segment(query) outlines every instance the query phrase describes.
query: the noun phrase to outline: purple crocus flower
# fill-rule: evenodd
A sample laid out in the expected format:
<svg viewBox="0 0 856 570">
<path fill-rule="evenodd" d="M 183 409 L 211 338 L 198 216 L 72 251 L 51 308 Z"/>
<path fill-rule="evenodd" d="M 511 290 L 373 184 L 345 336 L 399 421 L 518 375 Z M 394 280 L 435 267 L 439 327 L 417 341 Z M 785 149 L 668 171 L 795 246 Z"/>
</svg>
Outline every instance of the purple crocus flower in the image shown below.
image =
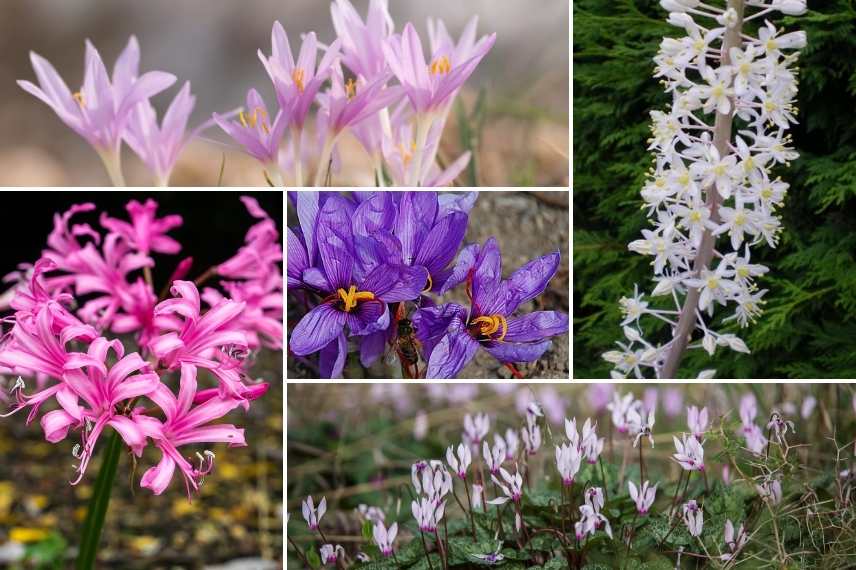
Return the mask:
<svg viewBox="0 0 856 570">
<path fill-rule="evenodd" d="M 496 35 L 492 34 L 475 41 L 475 30 L 478 20 L 474 18 L 468 24 L 458 45 L 452 44 L 444 27 L 440 28 L 445 34 L 439 32 L 431 36 L 442 40 L 433 47 L 430 62 L 426 62 L 420 37 L 411 23 L 406 24 L 402 34 L 391 36 L 384 45 L 384 50 L 389 66 L 404 87 L 417 113 L 428 113 L 444 107 L 467 79 L 495 43 Z"/>
<path fill-rule="evenodd" d="M 124 137 L 128 145 L 143 162 L 154 176 L 156 185 L 161 186 L 168 186 L 171 173 L 183 148 L 195 134 L 210 124 L 206 123 L 189 134 L 186 133 L 188 120 L 195 104 L 195 98 L 190 91 L 190 83 L 186 82 L 167 109 L 160 126 L 157 122 L 157 117 L 154 107 L 147 101 L 140 103 L 135 109 L 127 126 Z"/>
<path fill-rule="evenodd" d="M 292 332 L 290 350 L 297 355 L 307 355 L 323 349 L 335 341 L 334 349 L 341 355 L 344 338 L 343 328 L 347 325 L 351 334 L 362 335 L 385 329 L 389 323 L 389 313 L 386 303 L 403 301 L 418 297 L 428 278 L 424 268 L 393 264 L 390 257 L 372 257 L 369 251 L 381 252 L 383 248 L 364 241 L 358 253 L 352 228 L 355 206 L 340 196 L 329 196 L 318 214 L 314 237 L 321 265 L 312 283 L 326 294 L 321 303 L 308 312 L 300 321 Z"/>
<path fill-rule="evenodd" d="M 276 185 L 282 185 L 281 175 L 278 168 L 278 155 L 283 135 L 291 119 L 290 111 L 282 107 L 272 119 L 267 107 L 260 94 L 254 89 L 250 89 L 247 94 L 246 101 L 246 109 L 239 112 L 237 121 L 230 120 L 226 117 L 215 113 L 214 120 L 227 134 L 244 147 L 245 151 L 263 164 L 266 171 Z"/>
<path fill-rule="evenodd" d="M 140 47 L 135 37 L 131 36 L 127 45 L 116 61 L 111 79 L 97 50 L 90 41 L 86 40 L 85 71 L 83 85 L 79 91 L 72 93 L 57 71 L 47 60 L 31 51 L 30 58 L 39 83 L 38 87 L 29 81 L 19 80 L 18 85 L 53 109 L 62 121 L 91 144 L 102 159 L 114 185 L 124 186 L 120 163 L 120 146 L 125 127 L 136 106 L 171 86 L 176 80 L 174 75 L 159 71 L 148 72 L 139 76 Z"/>
<path fill-rule="evenodd" d="M 453 378 L 473 357 L 480 346 L 502 363 L 527 362 L 537 360 L 551 345 L 550 337 L 568 332 L 568 316 L 557 311 L 538 311 L 516 317 L 512 316 L 519 306 L 540 294 L 556 272 L 560 258 L 559 252 L 554 252 L 531 261 L 514 272 L 507 281 L 501 279 L 501 256 L 495 238 L 490 238 L 482 248 L 475 244 L 462 250 L 452 274 L 440 290 L 440 294 L 465 281 L 471 304 L 469 311 L 464 307 L 453 303 L 421 309 L 414 315 L 413 320 L 428 359 L 427 378 Z"/>
</svg>

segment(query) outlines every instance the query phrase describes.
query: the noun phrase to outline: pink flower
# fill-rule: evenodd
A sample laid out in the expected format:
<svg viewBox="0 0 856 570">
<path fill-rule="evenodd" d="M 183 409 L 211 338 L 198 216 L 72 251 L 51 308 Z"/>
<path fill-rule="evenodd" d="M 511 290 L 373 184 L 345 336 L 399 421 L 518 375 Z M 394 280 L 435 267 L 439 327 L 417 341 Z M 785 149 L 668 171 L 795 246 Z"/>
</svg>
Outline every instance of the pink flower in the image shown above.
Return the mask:
<svg viewBox="0 0 856 570">
<path fill-rule="evenodd" d="M 724 533 L 724 539 L 729 552 L 720 556 L 721 561 L 732 561 L 749 540 L 742 523 L 735 533 L 734 525 L 731 520 L 727 519 L 725 524 Z"/>
<path fill-rule="evenodd" d="M 556 462 L 558 471 L 562 477 L 563 486 L 573 486 L 574 478 L 579 470 L 582 456 L 578 448 L 572 444 L 565 444 L 560 446 L 556 446 Z"/>
<path fill-rule="evenodd" d="M 316 509 L 312 496 L 308 496 L 302 503 L 302 513 L 310 530 L 317 530 L 321 520 L 326 512 L 327 508 L 326 497 L 323 496 Z"/>
<path fill-rule="evenodd" d="M 490 476 L 492 480 L 499 488 L 503 492 L 504 496 L 498 497 L 488 502 L 489 504 L 498 505 L 504 504 L 510 500 L 518 504 L 522 497 L 523 479 L 518 470 L 513 476 L 503 468 L 500 468 L 500 474 L 502 477 L 502 481 L 494 475 Z"/>
<path fill-rule="evenodd" d="M 320 548 L 320 555 L 322 564 L 326 565 L 331 564 L 336 565 L 340 556 L 344 557 L 345 554 L 344 549 L 341 545 L 324 544 Z"/>
<path fill-rule="evenodd" d="M 687 420 L 688 426 L 692 434 L 696 439 L 701 440 L 708 426 L 708 411 L 706 407 L 703 407 L 700 411 L 696 406 L 687 407 Z"/>
<path fill-rule="evenodd" d="M 646 515 L 654 502 L 657 488 L 657 484 L 650 486 L 648 480 L 641 484 L 643 485 L 639 489 L 632 481 L 628 481 L 628 488 L 630 497 L 636 503 L 637 511 L 640 515 Z"/>
<path fill-rule="evenodd" d="M 164 422 L 145 416 L 138 416 L 138 422 L 142 424 L 147 435 L 151 437 L 162 454 L 160 462 L 146 471 L 141 479 L 140 486 L 151 490 L 154 494 L 159 495 L 168 487 L 177 466 L 183 476 L 188 496 L 198 489 L 203 479 L 213 468 L 214 455 L 210 450 L 199 456 L 199 466 L 195 467 L 182 456 L 178 448 L 186 445 L 204 443 L 227 443 L 230 447 L 245 446 L 244 430 L 231 424 L 210 424 L 239 406 L 243 402 L 236 398 L 213 396 L 200 403 L 196 403 L 197 391 L 197 368 L 190 364 L 182 364 L 178 397 L 163 383 L 147 396 L 163 411 L 165 418 Z"/>
<path fill-rule="evenodd" d="M 393 554 L 393 544 L 398 531 L 398 527 L 397 523 L 394 523 L 387 529 L 382 522 L 379 521 L 375 523 L 373 530 L 373 537 L 375 542 L 380 549 L 383 556 L 388 557 Z"/>
<path fill-rule="evenodd" d="M 131 219 L 131 223 L 110 217 L 105 213 L 101 214 L 100 223 L 111 232 L 121 235 L 132 249 L 143 255 L 147 255 L 151 252 L 155 252 L 167 254 L 178 254 L 182 246 L 172 238 L 166 235 L 168 231 L 182 225 L 184 219 L 179 215 L 169 215 L 159 219 L 156 216 L 158 205 L 154 200 L 149 199 L 143 204 L 133 199 L 125 206 Z"/>
<path fill-rule="evenodd" d="M 250 214 L 260 221 L 250 228 L 245 237 L 245 245 L 241 247 L 237 254 L 217 267 L 218 275 L 232 279 L 263 279 L 273 272 L 281 274 L 281 270 L 278 265 L 283 257 L 282 247 L 279 243 L 279 234 L 273 221 L 253 197 L 241 197 L 242 201 Z"/>
<path fill-rule="evenodd" d="M 72 484 L 79 482 L 83 476 L 99 436 L 107 425 L 114 428 L 137 456 L 141 455 L 146 439 L 144 431 L 135 419 L 120 414 L 118 405 L 150 394 L 161 385 L 159 376 L 152 371 L 150 365 L 135 352 L 124 356 L 124 348 L 119 340 L 110 341 L 100 336 L 90 344 L 87 353 L 72 353 L 65 365 L 62 387 L 56 395 L 62 409 L 47 413 L 41 421 L 48 441 L 55 443 L 65 437 L 70 426 L 83 426 L 83 446 L 79 455 L 78 477 Z M 111 348 L 118 361 L 108 369 L 106 364 Z M 80 406 L 79 400 L 83 400 L 87 407 Z"/>
<path fill-rule="evenodd" d="M 693 437 L 688 438 L 684 433 L 680 441 L 675 435 L 673 439 L 677 453 L 673 454 L 674 458 L 684 470 L 693 471 L 704 471 L 704 451 L 701 443 Z"/>
<path fill-rule="evenodd" d="M 490 420 L 487 414 L 481 413 L 474 416 L 467 414 L 464 419 L 464 430 L 463 439 L 471 445 L 478 446 L 487 435 L 490 428 Z"/>
<path fill-rule="evenodd" d="M 505 442 L 497 434 L 495 437 L 495 443 L 493 447 L 489 446 L 487 441 L 482 441 L 482 455 L 491 475 L 497 475 L 502 464 L 506 459 L 506 449 Z"/>
<path fill-rule="evenodd" d="M 693 537 L 697 537 L 701 535 L 703 528 L 703 512 L 695 500 L 691 500 L 683 505 L 683 519 L 689 532 Z"/>
<path fill-rule="evenodd" d="M 454 446 L 449 446 L 446 453 L 447 462 L 449 466 L 457 475 L 462 480 L 466 480 L 468 469 L 472 460 L 472 453 L 469 446 L 462 443 L 458 445 L 456 457 Z"/>
<path fill-rule="evenodd" d="M 245 332 L 249 348 L 256 349 L 262 346 L 281 351 L 283 344 L 283 311 L 282 274 L 270 273 L 266 278 L 246 281 L 225 281 L 220 284 L 233 301 L 245 303 L 245 308 L 239 319 L 239 328 Z M 203 291 L 202 298 L 209 306 L 214 306 L 226 299 L 217 289 L 207 288 Z"/>
</svg>

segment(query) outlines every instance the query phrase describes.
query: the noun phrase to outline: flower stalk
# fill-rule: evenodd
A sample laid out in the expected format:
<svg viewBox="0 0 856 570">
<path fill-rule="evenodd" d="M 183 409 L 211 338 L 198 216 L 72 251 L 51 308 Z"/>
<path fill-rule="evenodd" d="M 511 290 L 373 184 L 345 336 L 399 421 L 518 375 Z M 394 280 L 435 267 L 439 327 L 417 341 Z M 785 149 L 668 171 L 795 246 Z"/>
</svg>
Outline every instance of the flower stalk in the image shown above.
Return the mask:
<svg viewBox="0 0 856 570">
<path fill-rule="evenodd" d="M 123 447 L 121 437 L 117 431 L 113 431 L 103 457 L 103 461 L 90 498 L 86 516 L 81 534 L 78 556 L 75 565 L 75 570 L 90 570 L 94 568 L 97 557 L 98 548 L 117 472 L 119 458 Z"/>
</svg>

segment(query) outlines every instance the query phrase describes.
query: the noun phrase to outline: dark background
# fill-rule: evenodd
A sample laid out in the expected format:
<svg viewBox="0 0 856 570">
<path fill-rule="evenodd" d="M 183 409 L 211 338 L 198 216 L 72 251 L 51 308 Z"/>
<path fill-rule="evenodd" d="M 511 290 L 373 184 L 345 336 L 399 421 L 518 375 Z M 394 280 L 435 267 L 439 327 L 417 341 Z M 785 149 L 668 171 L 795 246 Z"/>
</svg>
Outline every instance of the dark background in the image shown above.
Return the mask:
<svg viewBox="0 0 856 570">
<path fill-rule="evenodd" d="M 169 278 L 177 262 L 187 256 L 193 256 L 194 262 L 190 276 L 196 276 L 212 266 L 228 259 L 243 245 L 246 231 L 258 221 L 248 213 L 239 198 L 243 195 L 253 196 L 282 230 L 282 193 L 275 191 L 247 192 L 221 191 L 88 191 L 38 191 L 11 191 L 0 193 L 0 209 L 7 213 L 3 218 L 3 234 L 8 244 L 0 249 L 0 274 L 4 275 L 15 269 L 19 263 L 34 263 L 46 246 L 47 235 L 53 230 L 53 214 L 65 212 L 72 204 L 94 202 L 98 210 L 78 214 L 72 218 L 72 223 L 89 223 L 98 233 L 103 231 L 99 221 L 101 211 L 106 211 L 111 217 L 129 221 L 129 217 L 125 206 L 132 198 L 142 203 L 150 197 L 158 203 L 157 218 L 177 213 L 183 217 L 183 225 L 167 233 L 182 244 L 182 251 L 176 255 L 151 254 L 157 261 L 152 273 L 157 284 Z"/>
</svg>

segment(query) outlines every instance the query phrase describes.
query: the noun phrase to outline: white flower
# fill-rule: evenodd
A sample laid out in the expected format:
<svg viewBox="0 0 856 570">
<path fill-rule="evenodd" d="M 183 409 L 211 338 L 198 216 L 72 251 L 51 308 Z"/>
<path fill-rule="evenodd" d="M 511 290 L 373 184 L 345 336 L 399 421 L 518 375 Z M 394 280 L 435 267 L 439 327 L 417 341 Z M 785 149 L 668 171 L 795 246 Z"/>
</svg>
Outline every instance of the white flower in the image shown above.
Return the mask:
<svg viewBox="0 0 856 570">
<path fill-rule="evenodd" d="M 503 480 L 502 482 L 494 475 L 491 476 L 492 481 L 503 491 L 504 497 L 499 497 L 487 502 L 490 504 L 497 505 L 501 505 L 511 500 L 518 504 L 522 496 L 523 479 L 518 470 L 513 476 L 503 468 L 499 469 Z"/>
<path fill-rule="evenodd" d="M 704 457 L 703 442 L 698 441 L 695 437 L 688 438 L 684 433 L 680 440 L 674 435 L 673 440 L 677 453 L 673 454 L 673 457 L 684 470 L 691 471 L 703 471 L 705 467 L 704 464 Z"/>
<path fill-rule="evenodd" d="M 331 564 L 336 564 L 339 556 L 344 556 L 344 548 L 340 545 L 326 544 L 320 547 L 320 555 L 322 563 L 326 565 Z"/>
<path fill-rule="evenodd" d="M 731 107 L 730 99 L 734 94 L 734 90 L 731 86 L 732 74 L 732 68 L 729 66 L 723 66 L 715 70 L 711 67 L 707 67 L 702 70 L 702 75 L 708 85 L 701 85 L 697 87 L 698 96 L 704 101 L 703 109 L 705 113 L 710 113 L 714 111 L 721 114 L 729 114 Z"/>
<path fill-rule="evenodd" d="M 642 515 L 647 514 L 655 499 L 656 494 L 657 484 L 650 486 L 648 480 L 641 484 L 641 488 L 637 488 L 635 484 L 631 481 L 628 481 L 628 487 L 629 495 L 636 505 L 638 513 Z"/>
<path fill-rule="evenodd" d="M 691 500 L 683 505 L 683 519 L 689 532 L 693 537 L 697 537 L 701 535 L 703 528 L 703 512 L 695 500 Z"/>
<path fill-rule="evenodd" d="M 398 531 L 398 527 L 397 523 L 394 523 L 387 529 L 382 522 L 377 522 L 373 528 L 373 537 L 383 556 L 388 557 L 392 555 L 393 551 L 393 544 Z"/>
<path fill-rule="evenodd" d="M 556 447 L 555 453 L 557 466 L 558 471 L 562 477 L 563 486 L 571 486 L 580 467 L 582 456 L 580 451 L 575 445 L 563 444 Z"/>
<path fill-rule="evenodd" d="M 464 440 L 477 447 L 488 433 L 490 428 L 490 420 L 487 414 L 481 413 L 474 416 L 467 414 L 464 419 Z"/>
<path fill-rule="evenodd" d="M 323 496 L 316 509 L 312 496 L 308 496 L 302 503 L 302 511 L 303 517 L 306 521 L 310 530 L 317 530 L 321 520 L 325 513 L 327 508 L 326 497 Z"/>
</svg>

